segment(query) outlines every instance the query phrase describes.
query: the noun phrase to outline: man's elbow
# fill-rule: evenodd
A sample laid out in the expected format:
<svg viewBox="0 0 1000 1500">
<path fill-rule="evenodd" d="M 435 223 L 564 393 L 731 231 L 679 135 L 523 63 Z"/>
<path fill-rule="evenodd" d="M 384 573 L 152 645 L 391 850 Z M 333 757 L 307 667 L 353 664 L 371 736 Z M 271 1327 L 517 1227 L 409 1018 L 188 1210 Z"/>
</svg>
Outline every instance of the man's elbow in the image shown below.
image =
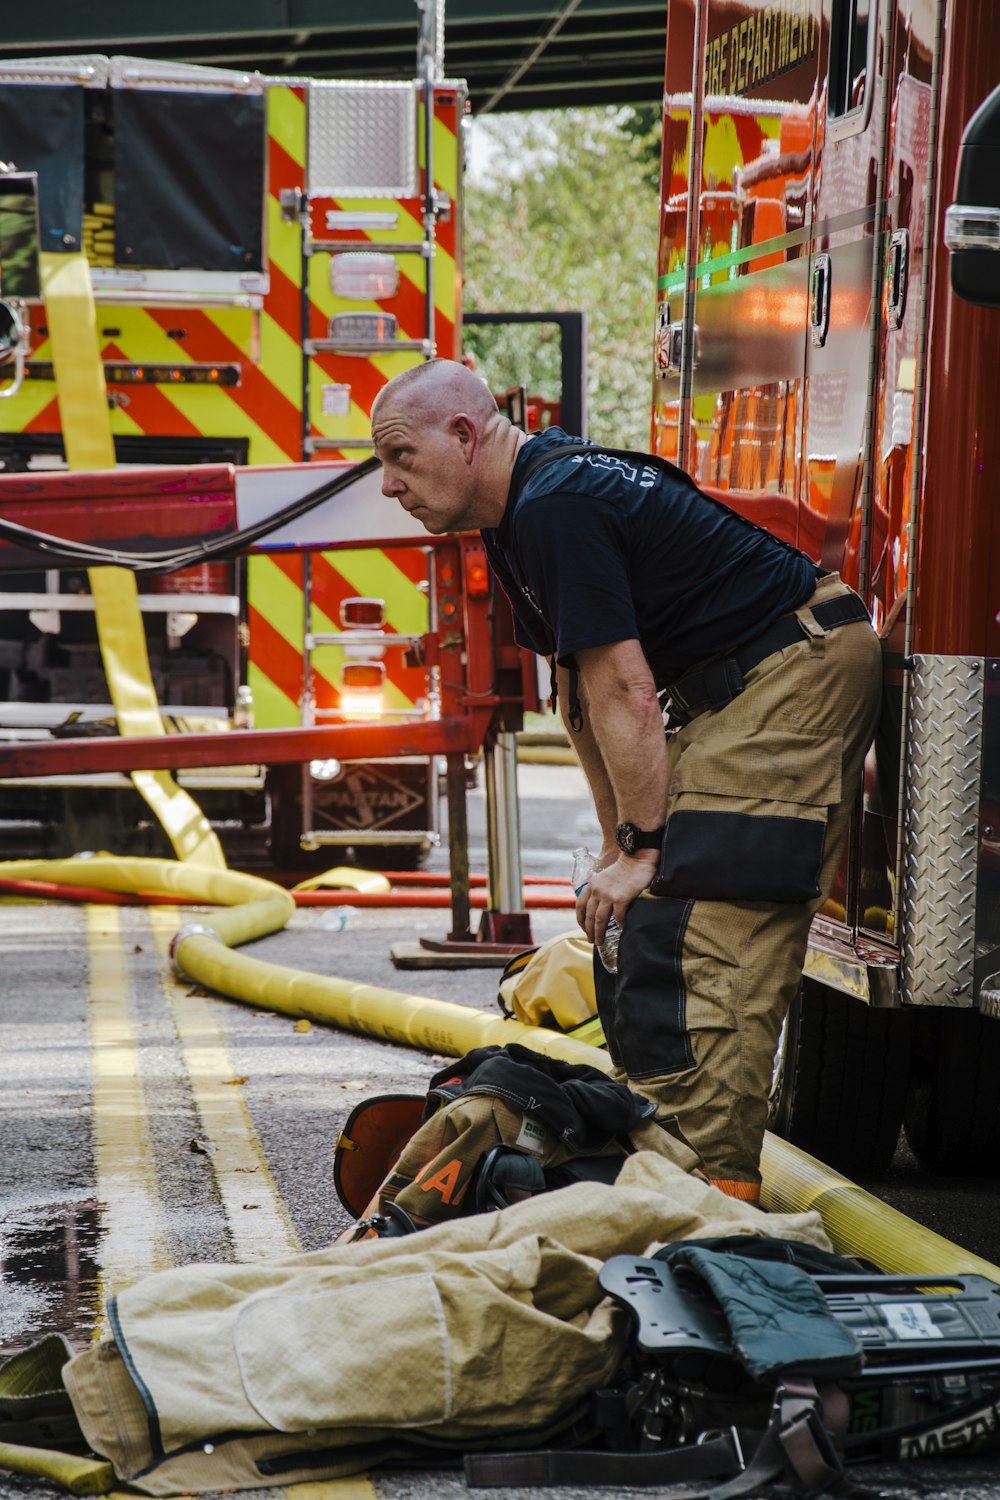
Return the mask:
<svg viewBox="0 0 1000 1500">
<path fill-rule="evenodd" d="M 627 643 L 621 647 L 613 647 L 586 653 L 588 659 L 581 661 L 581 673 L 588 698 L 603 700 L 638 717 L 659 716 L 660 708 L 656 687 L 648 664 L 638 648 L 638 643 Z M 628 649 L 634 644 L 636 649 Z"/>
</svg>

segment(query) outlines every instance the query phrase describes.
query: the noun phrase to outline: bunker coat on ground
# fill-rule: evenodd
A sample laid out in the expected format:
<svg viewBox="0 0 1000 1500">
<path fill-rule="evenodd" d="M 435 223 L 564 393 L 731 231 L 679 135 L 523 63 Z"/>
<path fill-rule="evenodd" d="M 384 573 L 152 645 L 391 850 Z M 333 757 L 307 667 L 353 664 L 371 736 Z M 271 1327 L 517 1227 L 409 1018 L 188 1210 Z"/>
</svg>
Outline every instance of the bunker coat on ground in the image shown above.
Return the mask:
<svg viewBox="0 0 1000 1500">
<path fill-rule="evenodd" d="M 154 1496 L 197 1490 L 270 1486 L 359 1472 L 390 1456 L 402 1437 L 472 1446 L 525 1445 L 525 1429 L 543 1433 L 570 1416 L 617 1367 L 627 1335 L 597 1287 L 602 1262 L 618 1253 L 643 1253 L 666 1241 L 746 1232 L 803 1240 L 829 1248 L 818 1214 L 768 1215 L 731 1199 L 651 1152 L 628 1157 L 615 1186 L 584 1182 L 493 1213 L 453 1221 L 401 1239 L 361 1241 L 254 1265 L 193 1265 L 151 1275 L 111 1300 L 112 1335 L 73 1359 L 63 1372 L 79 1421 L 94 1450 L 111 1460 L 119 1478 Z"/>
</svg>

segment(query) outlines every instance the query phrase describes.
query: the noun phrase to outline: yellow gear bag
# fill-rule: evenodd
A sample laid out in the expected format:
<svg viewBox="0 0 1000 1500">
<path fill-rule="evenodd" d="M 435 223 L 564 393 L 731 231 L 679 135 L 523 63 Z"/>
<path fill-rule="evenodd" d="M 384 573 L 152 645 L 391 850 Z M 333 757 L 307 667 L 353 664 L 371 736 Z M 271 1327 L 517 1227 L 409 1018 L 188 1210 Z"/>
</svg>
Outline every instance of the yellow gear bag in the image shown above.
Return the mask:
<svg viewBox="0 0 1000 1500">
<path fill-rule="evenodd" d="M 594 1017 L 597 1012 L 593 967 L 593 946 L 578 928 L 554 937 L 537 947 L 515 956 L 505 967 L 499 984 L 498 1003 L 506 1015 L 514 1017 L 525 1024 L 563 1031 L 569 1031 Z"/>
</svg>

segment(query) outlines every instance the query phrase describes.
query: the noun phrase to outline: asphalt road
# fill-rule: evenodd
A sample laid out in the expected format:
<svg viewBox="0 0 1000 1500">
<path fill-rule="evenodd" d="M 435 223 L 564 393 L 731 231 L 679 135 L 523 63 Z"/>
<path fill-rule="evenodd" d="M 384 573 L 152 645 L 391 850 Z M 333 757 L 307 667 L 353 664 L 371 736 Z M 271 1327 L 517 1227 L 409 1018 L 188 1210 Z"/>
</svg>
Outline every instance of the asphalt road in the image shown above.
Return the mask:
<svg viewBox="0 0 1000 1500">
<path fill-rule="evenodd" d="M 49 1329 L 60 1329 L 80 1348 L 103 1330 L 106 1295 L 155 1269 L 195 1261 L 253 1260 L 326 1245 L 349 1220 L 333 1190 L 332 1149 L 350 1108 L 372 1093 L 419 1092 L 444 1059 L 315 1025 L 302 1030 L 286 1017 L 206 995 L 172 977 L 165 949 L 178 920 L 172 911 L 2 901 L 0 916 L 0 1348 L 17 1349 Z M 283 965 L 493 1010 L 498 975 L 492 970 L 398 972 L 391 964 L 389 946 L 400 939 L 445 935 L 448 912 L 355 910 L 341 932 L 329 910 L 301 909 L 284 931 L 252 946 L 253 955 Z M 971 1251 L 1000 1264 L 1000 1214 L 995 1180 L 954 1182 L 927 1180 L 902 1149 L 887 1180 L 867 1187 Z M 568 874 L 569 850 L 596 832 L 578 772 L 560 767 L 522 767 L 520 775 L 525 874 Z M 984 1460 L 858 1471 L 858 1477 L 888 1496 L 994 1496 L 1000 1492 L 1000 1462 Z M 452 1498 L 467 1493 L 461 1474 L 373 1472 L 369 1479 L 318 1486 L 333 1500 Z M 44 1485 L 0 1473 L 0 1498 L 57 1494 Z M 482 801 L 471 797 L 472 868 L 485 869 Z M 534 913 L 536 941 L 573 925 L 570 911 Z M 565 1488 L 507 1493 L 572 1500 L 595 1490 Z"/>
</svg>

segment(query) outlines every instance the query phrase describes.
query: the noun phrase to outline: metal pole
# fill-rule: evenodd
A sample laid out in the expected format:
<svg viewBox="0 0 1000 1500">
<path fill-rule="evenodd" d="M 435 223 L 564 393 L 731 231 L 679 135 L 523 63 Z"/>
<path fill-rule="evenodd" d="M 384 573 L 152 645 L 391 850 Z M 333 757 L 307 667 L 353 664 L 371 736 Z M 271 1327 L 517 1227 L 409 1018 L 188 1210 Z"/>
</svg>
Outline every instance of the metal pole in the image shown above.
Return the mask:
<svg viewBox="0 0 1000 1500">
<path fill-rule="evenodd" d="M 434 77 L 441 78 L 444 72 L 445 0 L 417 0 L 417 5 L 421 12 L 420 28 L 418 39 L 418 70 L 421 76 L 429 65 Z"/>
<path fill-rule="evenodd" d="M 693 407 L 696 297 L 704 139 L 703 105 L 704 85 L 703 59 L 707 33 L 708 0 L 695 0 L 693 67 L 688 169 L 688 216 L 686 240 L 680 383 L 678 448 L 678 468 L 687 469 L 698 457 L 691 452 L 691 418 Z"/>
<path fill-rule="evenodd" d="M 516 736 L 508 731 L 497 734 L 495 745 L 484 746 L 484 760 L 486 804 L 489 903 L 490 909 L 506 915 L 523 910 L 523 888 L 517 779 Z"/>
<path fill-rule="evenodd" d="M 451 753 L 446 756 L 447 766 L 446 782 L 447 796 L 452 928 L 448 941 L 469 942 L 474 940 L 470 925 L 470 895 L 465 757 L 463 753 Z"/>
<path fill-rule="evenodd" d="M 300 237 L 300 277 L 301 381 L 301 458 L 304 463 L 309 460 L 310 416 L 310 358 L 306 351 L 306 345 L 310 335 L 310 301 L 309 282 L 310 254 L 308 212 L 303 199 L 300 203 L 299 213 Z"/>
<path fill-rule="evenodd" d="M 303 621 L 302 692 L 300 711 L 300 721 L 304 727 L 311 728 L 315 725 L 312 651 L 312 583 L 311 554 L 305 551 L 301 554 L 302 562 Z M 314 823 L 313 788 L 309 762 L 301 764 L 301 822 L 300 835 L 312 832 Z"/>
<path fill-rule="evenodd" d="M 500 863 L 497 821 L 496 749 L 494 742 L 483 745 L 483 761 L 486 825 L 487 865 L 488 909 L 503 911 L 499 886 L 499 871 Z"/>
<path fill-rule="evenodd" d="M 444 47 L 444 0 L 417 0 L 422 13 L 418 52 L 418 64 L 423 84 L 424 122 L 424 210 L 423 214 L 425 277 L 425 337 L 434 357 L 436 353 L 435 328 L 434 261 L 436 242 L 437 204 L 434 182 L 434 83 L 443 71 Z"/>
<path fill-rule="evenodd" d="M 580 312 L 561 315 L 559 321 L 562 400 L 561 423 L 565 431 L 586 439 L 588 432 L 587 343 L 587 313 Z"/>
</svg>

